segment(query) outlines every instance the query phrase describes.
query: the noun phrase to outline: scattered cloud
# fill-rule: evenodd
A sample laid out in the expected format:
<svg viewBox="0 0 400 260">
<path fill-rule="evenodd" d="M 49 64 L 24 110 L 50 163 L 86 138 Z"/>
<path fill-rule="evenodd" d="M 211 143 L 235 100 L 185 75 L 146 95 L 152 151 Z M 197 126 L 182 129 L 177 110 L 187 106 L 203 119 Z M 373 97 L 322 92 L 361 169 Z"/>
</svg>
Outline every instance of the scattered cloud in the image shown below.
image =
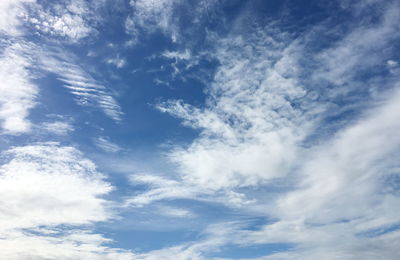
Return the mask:
<svg viewBox="0 0 400 260">
<path fill-rule="evenodd" d="M 107 63 L 113 65 L 117 68 L 120 68 L 118 69 L 125 67 L 127 64 L 126 60 L 122 58 L 118 57 L 114 58 L 110 58 L 106 60 Z"/>
</svg>

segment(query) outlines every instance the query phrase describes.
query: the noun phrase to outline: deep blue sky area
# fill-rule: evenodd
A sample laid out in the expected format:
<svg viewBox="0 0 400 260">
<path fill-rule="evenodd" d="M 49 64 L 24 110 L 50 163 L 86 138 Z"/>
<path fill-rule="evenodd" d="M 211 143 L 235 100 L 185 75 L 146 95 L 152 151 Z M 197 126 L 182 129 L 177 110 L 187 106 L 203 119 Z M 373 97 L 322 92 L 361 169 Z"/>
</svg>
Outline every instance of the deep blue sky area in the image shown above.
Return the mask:
<svg viewBox="0 0 400 260">
<path fill-rule="evenodd" d="M 400 225 L 399 205 L 400 103 L 400 4 L 393 0 L 311 0 L 247 0 L 0 0 L 0 234 L 0 259 L 21 260 L 71 260 L 216 260 L 231 259 L 253 260 L 377 259 L 399 259 Z"/>
</svg>

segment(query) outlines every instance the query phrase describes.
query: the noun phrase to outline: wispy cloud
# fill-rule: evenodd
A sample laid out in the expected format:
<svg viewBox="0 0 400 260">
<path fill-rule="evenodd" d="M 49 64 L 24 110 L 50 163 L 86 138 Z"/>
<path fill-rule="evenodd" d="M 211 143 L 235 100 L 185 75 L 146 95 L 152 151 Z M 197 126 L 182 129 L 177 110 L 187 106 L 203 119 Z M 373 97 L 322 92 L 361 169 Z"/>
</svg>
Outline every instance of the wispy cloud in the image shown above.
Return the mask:
<svg viewBox="0 0 400 260">
<path fill-rule="evenodd" d="M 84 106 L 95 106 L 100 107 L 107 116 L 114 120 L 119 121 L 123 114 L 119 105 L 111 94 L 110 90 L 93 77 L 80 66 L 75 64 L 72 57 L 69 57 L 68 54 L 56 56 L 54 53 L 47 54 L 42 52 L 38 54 L 40 64 L 44 70 L 56 74 L 60 80 L 64 83 L 64 87 L 68 89 L 76 98 L 77 104 Z"/>
<path fill-rule="evenodd" d="M 28 53 L 30 49 L 29 44 L 21 43 L 17 43 L 6 46 L 0 57 L 0 75 L 1 79 L 0 88 L 0 118 L 2 127 L 6 133 L 17 134 L 30 131 L 31 123 L 27 118 L 31 109 L 36 105 L 36 98 L 39 92 L 38 88 L 32 81 L 34 78 L 30 71 L 30 67 L 32 66 L 32 61 Z"/>
<path fill-rule="evenodd" d="M 202 21 L 208 19 L 214 11 L 219 2 L 218 0 L 205 0 L 197 1 L 195 5 L 191 3 L 180 0 L 131 0 L 130 4 L 132 8 L 132 14 L 126 19 L 125 26 L 127 33 L 131 34 L 134 38 L 133 42 L 138 43 L 139 35 L 144 32 L 147 33 L 153 33 L 158 31 L 163 33 L 167 36 L 174 42 L 178 42 L 182 39 L 182 35 L 183 32 L 180 19 L 182 12 L 188 12 L 193 13 L 186 22 L 190 21 L 192 30 L 195 30 Z"/>
<path fill-rule="evenodd" d="M 157 208 L 158 213 L 164 216 L 170 217 L 181 218 L 189 218 L 194 216 L 194 214 L 190 211 L 186 209 L 168 206 L 161 206 Z"/>
<path fill-rule="evenodd" d="M 154 0 L 146 1 L 144 0 L 134 1 L 129 2 L 133 9 L 133 14 L 126 21 L 126 28 L 128 32 L 137 37 L 141 30 L 150 31 L 158 30 L 167 31 L 172 34 L 172 38 L 176 39 L 175 31 L 173 21 L 172 23 L 173 17 L 174 5 L 179 1 L 171 0 L 173 1 L 164 0 Z"/>
<path fill-rule="evenodd" d="M 202 135 L 186 149 L 177 148 L 170 155 L 171 159 L 179 164 L 186 179 L 192 182 L 216 188 L 252 185 L 265 181 L 285 176 L 296 156 L 297 142 L 303 138 L 307 132 L 309 125 L 301 108 L 296 108 L 290 103 L 305 96 L 306 92 L 297 82 L 296 78 L 284 74 L 286 65 L 294 62 L 290 52 L 283 52 L 284 45 L 266 36 L 265 31 L 265 38 L 253 39 L 253 49 L 247 49 L 242 45 L 249 44 L 240 37 L 219 40 L 214 54 L 222 65 L 217 70 L 214 81 L 209 89 L 209 106 L 203 109 L 196 108 L 178 101 L 170 102 L 161 105 L 159 109 L 184 119 L 184 124 L 200 130 Z"/>
<path fill-rule="evenodd" d="M 94 140 L 95 145 L 102 149 L 103 151 L 108 152 L 115 153 L 121 151 L 122 149 L 120 146 L 110 141 L 108 138 L 104 137 L 99 137 L 95 139 Z"/>
</svg>

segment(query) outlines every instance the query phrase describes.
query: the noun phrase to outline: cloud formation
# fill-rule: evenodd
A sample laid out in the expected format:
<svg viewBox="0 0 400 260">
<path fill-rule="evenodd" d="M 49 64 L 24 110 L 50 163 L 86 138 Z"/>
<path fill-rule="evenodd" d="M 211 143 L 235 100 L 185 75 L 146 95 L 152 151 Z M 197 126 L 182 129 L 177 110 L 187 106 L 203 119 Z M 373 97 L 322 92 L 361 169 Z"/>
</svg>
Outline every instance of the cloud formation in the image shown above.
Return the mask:
<svg viewBox="0 0 400 260">
<path fill-rule="evenodd" d="M 102 196 L 111 191 L 112 187 L 104 180 L 104 176 L 97 171 L 94 164 L 73 147 L 63 147 L 56 143 L 44 143 L 34 145 L 15 147 L 2 154 L 9 159 L 0 168 L 1 203 L 0 218 L 0 228 L 2 235 L 0 245 L 2 256 L 8 259 L 50 259 L 69 259 L 78 257 L 82 259 L 133 259 L 130 253 L 104 246 L 109 240 L 98 234 L 92 233 L 89 227 L 81 226 L 108 219 L 113 216 Z"/>
<path fill-rule="evenodd" d="M 36 105 L 36 98 L 39 92 L 38 88 L 32 81 L 34 78 L 29 69 L 32 64 L 32 60 L 28 54 L 30 46 L 24 43 L 10 43 L 12 44 L 6 45 L 0 57 L 0 76 L 2 79 L 0 86 L 0 112 L 1 126 L 6 133 L 13 134 L 18 134 L 28 132 L 31 127 L 31 123 L 27 118 L 31 109 Z"/>
<path fill-rule="evenodd" d="M 354 24 L 336 40 L 316 50 L 313 44 L 316 38 L 331 37 L 330 21 L 325 21 L 311 29 L 298 39 L 271 24 L 249 32 L 238 26 L 227 36 L 210 35 L 214 48 L 210 53 L 218 62 L 213 82 L 206 88 L 207 100 L 204 107 L 196 107 L 179 100 L 171 100 L 160 104 L 157 109 L 182 119 L 184 125 L 198 130 L 199 136 L 186 146 L 177 145 L 170 150 L 169 158 L 180 169 L 174 184 L 156 185 L 151 176 L 131 178 L 137 183 L 147 179 L 151 184 L 148 191 L 131 199 L 130 203 L 145 204 L 167 199 L 214 197 L 216 201 L 232 206 L 227 199 L 219 200 L 221 194 L 227 198 L 232 191 L 246 203 L 236 203 L 244 212 L 249 210 L 272 221 L 253 231 L 239 226 L 222 235 L 213 236 L 223 240 L 222 244 L 233 244 L 244 246 L 272 244 L 291 245 L 291 250 L 267 255 L 258 259 L 374 259 L 380 255 L 388 259 L 397 259 L 398 227 L 400 221 L 396 215 L 398 200 L 398 164 L 395 159 L 400 151 L 397 134 L 399 127 L 399 75 L 389 69 L 397 63 L 387 61 L 393 59 L 394 53 L 389 51 L 394 41 L 399 39 L 397 18 L 398 5 L 389 3 L 379 15 L 378 22 Z M 222 246 L 218 245 L 213 249 L 198 248 L 189 258 L 206 259 L 209 254 Z M 187 254 L 187 248 L 183 245 L 171 254 Z M 370 71 L 379 70 L 388 77 L 378 77 Z M 256 194 L 251 190 L 262 188 L 264 194 Z M 358 4 L 357 8 L 368 8 Z"/>
<path fill-rule="evenodd" d="M 5 0 L 0 5 L 0 12 L 6 14 L 0 20 L 0 78 L 0 114 L 2 155 L 0 170 L 0 252 L 6 259 L 200 259 L 228 259 L 241 257 L 239 251 L 252 251 L 253 259 L 397 259 L 400 236 L 399 200 L 400 106 L 400 77 L 398 49 L 400 5 L 394 1 L 339 1 L 317 4 L 319 14 L 305 18 L 289 5 L 282 6 L 283 12 L 266 17 L 261 1 L 181 1 L 149 0 L 117 1 L 118 14 L 104 24 L 100 9 L 116 2 L 72 0 L 58 2 Z M 144 249 L 134 243 L 148 226 L 152 232 L 172 231 L 168 241 L 153 241 Z M 58 115 L 56 106 L 43 93 L 57 93 L 57 100 L 72 98 L 80 105 L 59 109 L 69 115 Z M 107 236 L 124 237 L 128 229 L 134 242 L 111 240 Z M 137 87 L 151 82 L 171 86 L 161 90 L 157 86 Z M 153 134 L 165 141 L 161 148 L 155 144 Z M 111 245 L 119 242 L 126 248 L 135 248 L 135 253 Z M 96 163 L 111 175 L 109 179 L 97 170 Z M 86 109 L 99 114 L 72 115 Z M 157 67 L 156 77 L 147 73 L 153 65 Z M 203 95 L 193 89 L 202 83 L 204 88 Z M 149 103 L 156 104 L 156 111 L 148 112 Z M 190 132 L 180 129 L 176 117 Z M 123 95 L 122 101 L 125 112 L 116 98 Z M 133 105 L 126 101 L 132 97 L 138 102 Z M 256 247 L 275 248 L 257 252 Z M 179 135 L 179 142 L 166 133 Z M 174 232 L 185 234 L 175 240 Z M 145 42 L 153 36 L 157 43 Z M 120 123 L 110 125 L 110 119 Z"/>
</svg>

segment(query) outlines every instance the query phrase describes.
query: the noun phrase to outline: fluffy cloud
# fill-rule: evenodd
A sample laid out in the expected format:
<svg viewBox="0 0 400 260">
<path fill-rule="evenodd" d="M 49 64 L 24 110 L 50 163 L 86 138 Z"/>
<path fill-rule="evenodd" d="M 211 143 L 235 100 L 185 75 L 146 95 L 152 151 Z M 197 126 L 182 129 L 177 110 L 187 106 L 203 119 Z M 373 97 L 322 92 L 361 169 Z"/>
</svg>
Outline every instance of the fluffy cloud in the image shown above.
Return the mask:
<svg viewBox="0 0 400 260">
<path fill-rule="evenodd" d="M 109 248 L 103 245 L 109 241 L 100 235 L 92 233 L 90 229 L 80 228 L 80 226 L 109 219 L 112 215 L 105 200 L 100 198 L 112 189 L 110 185 L 104 181 L 104 176 L 97 172 L 94 164 L 83 156 L 79 151 L 72 147 L 64 147 L 54 143 L 45 143 L 27 146 L 15 147 L 2 154 L 9 160 L 0 167 L 0 185 L 1 189 L 0 214 L 0 228 L 2 235 L 0 245 L 2 256 L 8 259 L 69 259 L 73 258 L 86 259 L 132 259 L 133 255 L 128 252 Z M 64 229 L 65 225 L 71 228 Z"/>
<path fill-rule="evenodd" d="M 97 172 L 93 163 L 85 158 L 75 149 L 71 147 L 61 147 L 56 144 L 48 144 L 17 147 L 7 151 L 6 155 L 11 157 L 10 161 L 1 167 L 2 205 L 1 229 L 20 228 L 30 228 L 45 225 L 76 224 L 85 224 L 94 221 L 105 220 L 109 217 L 105 207 L 105 201 L 97 197 L 107 193 L 111 190 L 110 186 L 102 180 L 103 176 Z M 9 219 L 9 215 L 19 216 L 15 219 Z"/>
</svg>

